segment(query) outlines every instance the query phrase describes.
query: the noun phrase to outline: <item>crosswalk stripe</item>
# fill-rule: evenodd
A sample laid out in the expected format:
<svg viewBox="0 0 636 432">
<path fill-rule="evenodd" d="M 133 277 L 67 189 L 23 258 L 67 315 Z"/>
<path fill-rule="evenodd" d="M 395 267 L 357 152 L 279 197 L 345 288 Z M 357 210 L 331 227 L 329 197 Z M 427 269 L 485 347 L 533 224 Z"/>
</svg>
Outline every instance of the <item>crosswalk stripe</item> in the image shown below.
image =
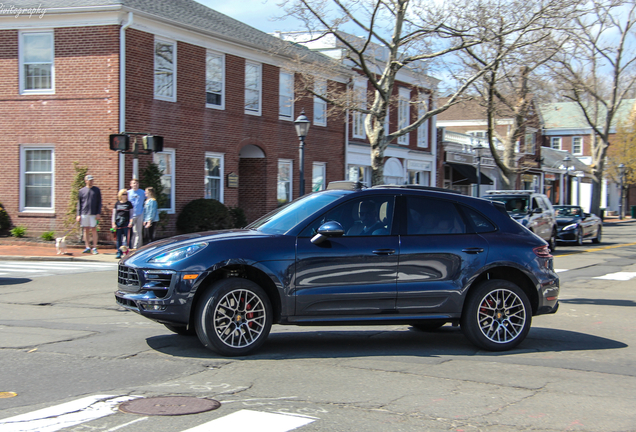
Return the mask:
<svg viewBox="0 0 636 432">
<path fill-rule="evenodd" d="M 607 274 L 603 276 L 595 277 L 592 279 L 611 280 L 622 281 L 626 281 L 630 280 L 635 277 L 636 277 L 636 272 L 617 272 L 615 273 Z"/>
<path fill-rule="evenodd" d="M 317 419 L 284 414 L 269 413 L 247 410 L 241 410 L 187 430 L 182 432 L 252 432 L 256 430 L 260 432 L 286 432 L 300 427 L 313 422 Z"/>
<path fill-rule="evenodd" d="M 110 395 L 98 395 L 83 398 L 70 402 L 1 420 L 0 421 L 0 430 L 3 432 L 53 432 L 113 414 L 117 411 L 117 407 L 120 403 L 140 397 L 138 396 L 126 396 L 118 397 Z"/>
</svg>

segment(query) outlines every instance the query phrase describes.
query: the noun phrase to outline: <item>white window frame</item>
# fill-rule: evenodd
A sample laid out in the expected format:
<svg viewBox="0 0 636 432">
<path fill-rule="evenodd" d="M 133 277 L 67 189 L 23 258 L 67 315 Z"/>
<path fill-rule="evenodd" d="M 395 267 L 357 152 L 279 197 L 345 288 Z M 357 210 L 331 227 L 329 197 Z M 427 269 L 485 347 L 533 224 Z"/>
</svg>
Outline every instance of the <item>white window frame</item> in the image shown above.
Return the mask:
<svg viewBox="0 0 636 432">
<path fill-rule="evenodd" d="M 417 147 L 423 148 L 427 148 L 429 145 L 429 120 L 424 121 L 418 128 L 417 131 Z M 418 114 L 419 118 L 423 117 L 428 111 L 428 100 L 423 100 L 418 106 Z"/>
<path fill-rule="evenodd" d="M 561 150 L 562 148 L 562 138 L 560 137 L 551 137 L 550 140 L 550 146 L 552 149 Z M 558 147 L 555 147 L 555 143 L 558 143 Z"/>
<path fill-rule="evenodd" d="M 317 96 L 313 96 L 314 104 L 314 117 L 313 121 L 314 125 L 326 127 L 327 125 L 327 104 L 324 100 Z M 327 94 L 327 81 L 323 79 L 316 79 L 314 82 L 314 92 L 323 95 Z M 322 117 L 318 114 L 323 113 Z"/>
<path fill-rule="evenodd" d="M 287 183 L 289 184 L 289 192 L 286 203 L 291 202 L 293 198 L 293 173 L 294 175 L 293 166 L 293 160 L 289 159 L 278 159 L 277 170 L 277 189 L 276 193 L 277 201 L 278 203 L 278 186 L 281 182 L 279 178 L 280 172 L 280 166 L 283 164 L 289 166 L 289 179 Z M 286 204 L 279 202 L 279 206 L 280 205 Z"/>
<path fill-rule="evenodd" d="M 154 99 L 167 101 L 176 102 L 177 98 L 177 45 L 176 41 L 155 37 L 153 47 L 153 55 L 154 67 L 153 71 L 154 91 Z M 172 69 L 171 73 L 172 79 L 172 95 L 168 96 L 166 95 L 158 94 L 158 83 L 157 79 L 159 70 L 157 61 L 156 50 L 158 44 L 171 45 L 173 49 Z"/>
<path fill-rule="evenodd" d="M 215 51 L 207 50 L 206 55 L 206 108 L 212 108 L 221 110 L 225 110 L 225 54 L 216 52 Z M 219 58 L 221 65 L 221 92 L 220 90 L 221 104 L 211 104 L 207 102 L 207 89 L 208 61 L 212 58 Z"/>
<path fill-rule="evenodd" d="M 53 30 L 38 30 L 36 31 L 19 31 L 19 53 L 18 55 L 19 59 L 19 90 L 20 94 L 55 94 L 55 38 Z M 51 38 L 51 59 L 50 63 L 51 67 L 51 88 L 47 89 L 26 89 L 26 72 L 25 68 L 27 64 L 25 61 L 25 46 L 24 37 L 27 35 L 32 35 L 35 34 L 50 34 Z M 41 65 L 45 63 L 37 63 Z"/>
<path fill-rule="evenodd" d="M 176 153 L 175 149 L 169 148 L 165 148 L 162 152 L 153 153 L 153 162 L 158 165 L 158 154 L 164 154 L 169 156 L 172 168 L 172 173 L 167 175 L 171 175 L 170 182 L 171 187 L 170 196 L 170 208 L 159 208 L 160 211 L 165 211 L 169 214 L 175 214 L 175 203 L 176 171 Z M 164 176 L 162 173 L 162 180 Z"/>
<path fill-rule="evenodd" d="M 572 137 L 572 154 L 577 155 L 583 155 L 584 141 L 584 137 L 580 136 L 576 136 Z M 576 139 L 580 140 L 580 147 L 578 151 L 575 151 L 575 147 L 574 143 Z"/>
<path fill-rule="evenodd" d="M 533 129 L 527 129 L 527 130 L 524 136 L 524 153 L 534 155 L 536 152 L 536 143 L 537 145 L 536 137 L 536 133 L 537 131 Z M 531 137 L 531 145 L 530 150 L 532 151 L 529 151 L 528 141 L 528 137 Z"/>
<path fill-rule="evenodd" d="M 364 113 L 357 111 L 352 112 L 352 137 L 362 139 L 366 138 L 366 133 L 364 125 L 365 117 Z M 354 80 L 354 96 L 356 103 L 363 105 L 366 109 L 367 84 L 366 80 Z"/>
<path fill-rule="evenodd" d="M 279 119 L 281 120 L 292 121 L 294 112 L 294 73 L 286 72 L 281 70 L 279 74 Z M 288 113 L 282 111 L 286 109 Z"/>
<path fill-rule="evenodd" d="M 19 167 L 20 171 L 19 202 L 19 212 L 55 213 L 55 148 L 51 145 L 22 145 L 20 148 L 20 158 Z M 42 150 L 51 151 L 51 207 L 26 207 L 26 177 L 28 173 L 26 170 L 26 152 L 35 150 Z M 50 171 L 42 172 L 43 173 L 47 173 Z"/>
<path fill-rule="evenodd" d="M 206 196 L 206 191 L 205 184 L 207 179 L 219 179 L 219 202 L 224 203 L 224 153 L 205 152 L 205 159 L 212 158 L 216 158 L 220 160 L 219 173 L 219 177 L 212 176 L 208 176 L 205 167 L 205 160 L 204 163 L 204 198 L 209 199 L 213 198 Z"/>
<path fill-rule="evenodd" d="M 262 64 L 250 61 L 246 61 L 245 64 L 244 79 L 245 77 L 244 88 L 245 114 L 261 116 L 262 112 Z M 247 84 L 247 80 L 248 66 L 254 66 L 258 72 L 258 77 L 256 81 L 257 89 L 248 89 Z M 248 91 L 256 91 L 258 94 L 258 108 L 255 110 L 247 108 L 248 97 Z"/>
<path fill-rule="evenodd" d="M 326 162 L 313 162 L 312 167 L 312 185 L 311 192 L 321 191 L 326 189 Z M 316 170 L 319 170 L 322 176 L 322 183 L 319 189 L 315 189 L 315 179 L 316 178 L 315 174 Z"/>
<path fill-rule="evenodd" d="M 371 186 L 371 168 L 370 166 L 350 164 L 347 170 L 347 180 L 357 182 L 359 181 L 366 186 L 369 187 Z M 363 180 L 360 180 L 358 173 L 361 169 L 363 172 Z M 355 175 L 351 174 L 355 173 Z"/>
<path fill-rule="evenodd" d="M 397 122 L 398 120 L 397 129 L 399 130 L 408 126 L 409 125 L 410 109 L 410 90 L 407 88 L 399 88 L 399 92 Z M 397 138 L 397 143 L 401 145 L 409 145 L 409 135 L 408 133 Z"/>
</svg>

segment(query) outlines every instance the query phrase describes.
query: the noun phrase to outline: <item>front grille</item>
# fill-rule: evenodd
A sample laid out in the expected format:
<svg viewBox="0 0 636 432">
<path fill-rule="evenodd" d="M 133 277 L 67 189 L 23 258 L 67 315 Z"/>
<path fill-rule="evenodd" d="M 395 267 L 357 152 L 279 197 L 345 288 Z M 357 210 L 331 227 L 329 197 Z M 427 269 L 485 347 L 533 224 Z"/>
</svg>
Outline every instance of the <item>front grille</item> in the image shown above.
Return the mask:
<svg viewBox="0 0 636 432">
<path fill-rule="evenodd" d="M 135 287 L 139 287 L 139 278 L 136 269 L 127 266 L 120 263 L 118 270 L 118 284 L 124 286 Z"/>
</svg>

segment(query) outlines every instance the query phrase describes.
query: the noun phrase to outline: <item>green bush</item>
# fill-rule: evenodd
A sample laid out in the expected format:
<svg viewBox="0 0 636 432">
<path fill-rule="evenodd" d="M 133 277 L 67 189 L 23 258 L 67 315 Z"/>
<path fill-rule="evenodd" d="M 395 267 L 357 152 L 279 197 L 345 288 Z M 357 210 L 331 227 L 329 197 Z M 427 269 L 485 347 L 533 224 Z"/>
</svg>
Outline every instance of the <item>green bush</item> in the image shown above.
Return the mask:
<svg viewBox="0 0 636 432">
<path fill-rule="evenodd" d="M 182 232 L 186 233 L 215 230 L 228 229 L 233 227 L 233 220 L 229 210 L 226 206 L 218 201 L 211 199 L 197 199 L 188 203 L 181 212 L 177 220 L 177 228 Z"/>
<path fill-rule="evenodd" d="M 52 231 L 48 231 L 43 233 L 42 233 L 40 237 L 44 240 L 46 241 L 50 241 L 55 239 L 55 233 Z"/>
<path fill-rule="evenodd" d="M 11 221 L 10 218 L 3 205 L 0 202 L 0 231 L 4 231 L 9 229 L 11 225 Z"/>
<path fill-rule="evenodd" d="M 10 230 L 10 232 L 13 237 L 20 238 L 25 236 L 26 232 L 27 231 L 25 227 L 21 226 L 19 226 Z"/>
<path fill-rule="evenodd" d="M 247 225 L 247 221 L 245 213 L 243 209 L 238 207 L 229 207 L 228 209 L 232 218 L 233 222 L 233 228 L 242 228 Z"/>
</svg>

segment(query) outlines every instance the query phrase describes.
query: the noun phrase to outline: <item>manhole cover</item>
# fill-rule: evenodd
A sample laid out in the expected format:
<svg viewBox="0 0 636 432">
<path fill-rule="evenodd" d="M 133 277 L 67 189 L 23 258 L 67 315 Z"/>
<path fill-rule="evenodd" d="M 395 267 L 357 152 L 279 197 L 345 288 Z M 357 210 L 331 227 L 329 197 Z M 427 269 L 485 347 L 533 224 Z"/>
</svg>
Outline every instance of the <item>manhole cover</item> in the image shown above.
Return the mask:
<svg viewBox="0 0 636 432">
<path fill-rule="evenodd" d="M 218 408 L 222 405 L 216 400 L 191 397 L 157 397 L 153 398 L 145 398 L 130 400 L 119 405 L 119 410 L 123 412 L 135 414 L 155 416 L 170 416 L 194 414 L 213 410 Z"/>
</svg>

